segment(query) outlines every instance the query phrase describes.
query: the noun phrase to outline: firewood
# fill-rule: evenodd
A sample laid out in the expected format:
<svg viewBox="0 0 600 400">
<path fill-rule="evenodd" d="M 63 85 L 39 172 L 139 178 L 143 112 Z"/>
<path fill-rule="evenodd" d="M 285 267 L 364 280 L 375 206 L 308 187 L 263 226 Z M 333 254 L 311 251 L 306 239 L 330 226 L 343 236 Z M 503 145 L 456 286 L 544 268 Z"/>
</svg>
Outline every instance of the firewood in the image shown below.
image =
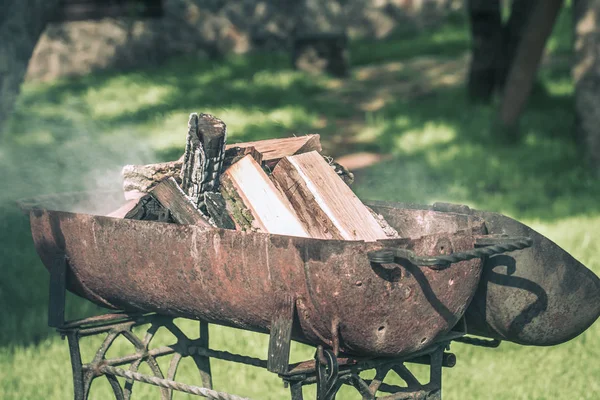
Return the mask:
<svg viewBox="0 0 600 400">
<path fill-rule="evenodd" d="M 126 200 L 138 199 L 144 194 L 148 192 L 161 181 L 172 176 L 180 183 L 180 174 L 183 161 L 183 157 L 176 161 L 144 165 L 127 165 L 122 169 L 123 185 Z"/>
<path fill-rule="evenodd" d="M 134 208 L 131 209 L 124 217 L 125 219 L 129 219 L 149 221 L 170 222 L 174 222 L 170 213 L 169 210 L 164 207 L 150 194 L 146 194 L 138 200 Z"/>
<path fill-rule="evenodd" d="M 251 155 L 247 155 L 223 172 L 221 179 L 221 191 L 227 202 L 227 206 L 239 229 L 244 230 L 257 231 L 292 236 L 309 237 L 309 235 L 296 215 L 287 199 L 281 194 L 260 166 Z"/>
<path fill-rule="evenodd" d="M 169 178 L 164 180 L 154 187 L 150 193 L 165 209 L 169 210 L 171 217 L 174 222 L 181 224 L 195 225 L 209 228 L 213 228 L 201 212 L 194 206 L 192 202 L 184 193 L 176 182 L 174 178 Z"/>
<path fill-rule="evenodd" d="M 227 146 L 224 159 L 223 166 L 223 170 L 227 169 L 227 168 L 243 158 L 245 156 L 249 154 L 252 156 L 259 165 L 262 165 L 263 157 L 261 153 L 257 151 L 254 146 Z"/>
<path fill-rule="evenodd" d="M 319 153 L 313 151 L 307 153 L 284 157 L 276 166 L 271 176 L 290 201 L 297 215 L 308 229 L 312 237 L 320 237 L 319 232 L 336 239 L 373 241 L 388 238 L 387 234 L 370 212 Z"/>
<path fill-rule="evenodd" d="M 207 192 L 204 195 L 204 207 L 209 218 L 209 222 L 216 227 L 226 229 L 236 229 L 235 223 L 229 214 L 226 206 L 226 202 L 221 193 Z"/>
<path fill-rule="evenodd" d="M 200 114 L 192 113 L 189 118 L 186 145 L 181 173 L 181 187 L 185 194 L 190 197 L 195 206 L 201 209 L 203 204 L 203 193 L 218 191 L 219 178 L 225 153 L 226 133 L 226 125 L 220 119 L 208 114 Z"/>
<path fill-rule="evenodd" d="M 225 168 L 237 161 L 247 154 L 251 154 L 259 164 L 265 163 L 272 169 L 281 157 L 316 150 L 321 151 L 319 135 L 314 134 L 304 136 L 233 144 L 227 145 L 222 166 L 213 163 L 207 167 L 204 160 L 204 145 L 198 137 L 202 136 L 203 140 L 209 139 L 213 153 L 219 153 L 219 142 L 221 135 L 225 141 L 226 127 L 213 117 L 205 114 L 192 114 L 188 123 L 188 133 L 185 154 L 177 161 L 144 165 L 127 165 L 122 169 L 123 187 L 126 199 L 138 199 L 153 188 L 157 183 L 167 178 L 172 177 L 180 184 L 187 195 L 197 200 L 197 204 L 202 204 L 202 199 L 194 191 L 200 192 L 200 185 L 196 182 L 205 180 L 206 184 L 203 190 L 217 190 L 214 186 L 219 183 L 214 168 L 220 169 Z M 204 134 L 200 130 L 207 125 L 210 129 Z M 218 159 L 219 155 L 212 154 L 209 158 Z M 186 178 L 185 183 L 181 180 L 184 174 Z M 215 125 L 211 127 L 211 119 Z M 213 173 L 208 173 L 212 167 Z M 208 131 L 215 133 L 213 136 Z"/>
<path fill-rule="evenodd" d="M 227 149 L 234 147 L 254 147 L 258 152 L 262 154 L 262 160 L 267 166 L 272 167 L 283 157 L 313 151 L 321 151 L 320 135 L 316 134 L 312 134 L 303 136 L 265 140 L 250 142 L 231 144 L 227 146 Z"/>
</svg>

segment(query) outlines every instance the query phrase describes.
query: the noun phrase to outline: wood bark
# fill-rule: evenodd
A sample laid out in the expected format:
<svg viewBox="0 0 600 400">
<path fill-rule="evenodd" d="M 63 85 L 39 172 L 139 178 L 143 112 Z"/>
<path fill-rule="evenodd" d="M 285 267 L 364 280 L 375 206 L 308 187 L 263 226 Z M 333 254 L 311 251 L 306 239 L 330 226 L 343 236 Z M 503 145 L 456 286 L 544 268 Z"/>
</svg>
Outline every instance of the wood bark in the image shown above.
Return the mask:
<svg viewBox="0 0 600 400">
<path fill-rule="evenodd" d="M 255 230 L 263 232 L 293 236 L 310 237 L 293 210 L 288 200 L 282 195 L 257 162 L 253 159 L 251 155 L 247 155 L 224 172 L 221 178 L 223 190 L 226 191 L 223 195 L 227 201 L 234 219 L 243 230 Z"/>
<path fill-rule="evenodd" d="M 327 236 L 349 240 L 358 240 L 373 241 L 389 237 L 379 223 L 365 206 L 318 152 L 313 151 L 297 155 L 285 157 L 278 163 L 271 176 L 290 201 L 298 216 L 309 230 L 311 236 L 316 237 L 313 232 L 326 232 Z"/>
<path fill-rule="evenodd" d="M 227 133 L 225 124 L 220 119 L 208 114 L 198 114 L 194 113 L 189 116 L 188 131 L 181 173 L 181 188 L 198 208 L 202 208 L 203 198 L 202 193 L 218 191 L 219 178 L 225 153 L 225 146 Z"/>
<path fill-rule="evenodd" d="M 515 56 L 509 71 L 499 112 L 499 121 L 504 128 L 511 132 L 515 130 L 519 117 L 522 113 L 532 89 L 547 41 L 563 4 L 563 0 L 546 0 L 537 2 L 526 26 L 524 34 L 518 45 Z"/>
<path fill-rule="evenodd" d="M 31 57 L 35 47 L 50 18 L 60 3 L 60 0 L 3 0 L 0 10 L 0 134 L 2 134 L 6 123 L 13 109 Z"/>
<path fill-rule="evenodd" d="M 575 104 L 577 120 L 577 133 L 584 146 L 595 173 L 600 176 L 600 47 L 600 0 L 576 0 L 574 4 L 575 50 L 575 61 L 572 73 L 575 84 Z"/>
</svg>

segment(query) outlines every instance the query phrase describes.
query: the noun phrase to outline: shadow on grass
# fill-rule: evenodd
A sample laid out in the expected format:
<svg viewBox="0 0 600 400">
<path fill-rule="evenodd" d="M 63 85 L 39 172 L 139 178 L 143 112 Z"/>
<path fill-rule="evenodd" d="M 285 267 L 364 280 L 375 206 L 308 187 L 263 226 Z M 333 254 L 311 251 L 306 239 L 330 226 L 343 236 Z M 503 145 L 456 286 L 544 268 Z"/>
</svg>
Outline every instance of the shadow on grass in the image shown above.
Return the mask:
<svg viewBox="0 0 600 400">
<path fill-rule="evenodd" d="M 292 132 L 320 132 L 325 150 L 334 156 L 366 151 L 387 154 L 386 160 L 356 172 L 355 192 L 362 198 L 425 203 L 448 201 L 506 213 L 514 217 L 550 221 L 566 217 L 600 214 L 600 183 L 589 173 L 571 132 L 574 120 L 571 94 L 551 91 L 553 83 L 569 80 L 569 71 L 562 65 L 548 67 L 523 119 L 521 143 L 510 145 L 491 131 L 494 109 L 467 103 L 461 81 L 437 87 L 428 86 L 429 77 L 420 67 L 423 63 L 410 64 L 410 57 L 419 54 L 441 54 L 440 64 L 464 54 L 468 46 L 465 27 L 454 22 L 438 31 L 405 41 L 396 39 L 381 43 L 353 43 L 356 65 L 397 60 L 385 78 L 376 71 L 373 79 L 360 80 L 365 67 L 356 67 L 351 78 L 339 80 L 311 76 L 290 70 L 286 56 L 279 54 L 236 56 L 220 62 L 198 62 L 188 59 L 173 60 L 162 67 L 124 74 L 108 72 L 46 85 L 29 85 L 21 97 L 0 157 L 12 193 L 1 196 L 0 241 L 3 245 L 0 288 L 0 303 L 4 311 L 0 317 L 0 343 L 5 346 L 38 342 L 46 336 L 47 274 L 34 251 L 26 216 L 8 203 L 19 197 L 54 191 L 79 190 L 101 184 L 108 173 L 118 175 L 118 169 L 105 169 L 133 162 L 174 160 L 182 154 L 186 119 L 175 121 L 173 129 L 183 132 L 180 146 L 152 146 L 161 136 L 145 132 L 152 126 L 170 117 L 204 109 L 223 110 L 225 123 L 228 115 L 241 115 L 231 140 L 239 142 L 288 135 Z M 394 85 L 395 80 L 408 83 L 387 92 L 386 100 L 369 112 L 360 105 Z M 156 101 L 135 103 L 134 94 L 163 88 L 165 94 Z M 257 112 L 290 114 L 285 123 L 265 117 L 244 122 L 244 117 Z M 79 316 L 96 310 L 91 304 L 77 300 L 71 302 L 72 315 Z M 129 107 L 98 115 L 98 102 L 115 102 Z M 147 156 L 139 156 L 136 147 L 153 147 Z"/>
</svg>

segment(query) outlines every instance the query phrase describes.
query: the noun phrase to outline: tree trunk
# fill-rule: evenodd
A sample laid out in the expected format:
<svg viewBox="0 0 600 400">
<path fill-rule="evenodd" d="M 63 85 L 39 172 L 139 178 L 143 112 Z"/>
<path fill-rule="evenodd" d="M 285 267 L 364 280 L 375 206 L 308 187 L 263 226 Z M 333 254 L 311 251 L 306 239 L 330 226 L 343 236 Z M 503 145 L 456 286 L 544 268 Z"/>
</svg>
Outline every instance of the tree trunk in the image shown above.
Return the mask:
<svg viewBox="0 0 600 400">
<path fill-rule="evenodd" d="M 594 170 L 600 176 L 600 48 L 600 24 L 598 20 L 600 16 L 600 0 L 575 0 L 573 12 L 575 32 L 575 63 L 572 71 L 575 84 L 575 102 L 578 125 L 577 132 L 584 143 Z"/>
<path fill-rule="evenodd" d="M 38 40 L 45 28 L 49 18 L 58 6 L 60 0 L 3 0 L 0 9 L 0 135 L 2 132 L 5 124 L 13 108 L 26 72 L 29 61 Z"/>
<path fill-rule="evenodd" d="M 502 48 L 502 24 L 500 0 L 468 0 L 467 5 L 471 31 L 472 41 L 472 58 L 468 78 L 468 94 L 471 100 L 485 102 L 489 102 L 494 94 L 497 64 L 501 56 Z"/>
<path fill-rule="evenodd" d="M 499 116 L 501 127 L 509 132 L 516 132 L 518 120 L 525 106 L 535 80 L 537 71 L 544 52 L 545 46 L 563 4 L 563 0 L 546 0 L 536 2 L 522 37 L 519 42 L 514 59 L 510 67 L 503 95 Z"/>
<path fill-rule="evenodd" d="M 541 0 L 512 0 L 511 5 L 510 17 L 506 23 L 502 23 L 501 0 L 467 0 L 472 38 L 472 59 L 469 73 L 468 90 L 470 100 L 488 103 L 496 92 L 501 92 L 504 87 L 506 79 L 528 22 L 536 5 Z"/>
<path fill-rule="evenodd" d="M 510 16 L 503 28 L 502 37 L 502 55 L 499 60 L 497 68 L 496 84 L 498 88 L 503 88 L 519 44 L 522 38 L 525 33 L 525 29 L 535 7 L 541 0 L 512 0 Z"/>
</svg>

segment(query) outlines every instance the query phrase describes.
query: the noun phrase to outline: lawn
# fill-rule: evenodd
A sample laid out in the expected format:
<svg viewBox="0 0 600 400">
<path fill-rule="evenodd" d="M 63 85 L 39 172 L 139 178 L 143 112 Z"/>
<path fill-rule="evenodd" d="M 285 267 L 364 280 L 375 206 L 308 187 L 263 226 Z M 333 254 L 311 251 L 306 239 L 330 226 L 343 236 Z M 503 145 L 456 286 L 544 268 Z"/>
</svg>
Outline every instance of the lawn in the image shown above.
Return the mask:
<svg viewBox="0 0 600 400">
<path fill-rule="evenodd" d="M 218 61 L 177 59 L 160 66 L 131 72 L 105 72 L 44 84 L 27 82 L 0 146 L 0 164 L 3 180 L 0 195 L 0 272 L 0 399 L 65 399 L 73 396 L 67 345 L 46 323 L 48 275 L 33 249 L 27 218 L 14 205 L 16 199 L 43 193 L 118 188 L 121 165 L 173 160 L 182 154 L 188 114 L 195 111 L 212 113 L 227 122 L 231 143 L 312 132 L 320 132 L 325 152 L 337 158 L 357 153 L 372 161 L 355 170 L 354 190 L 361 198 L 429 203 L 447 201 L 505 213 L 538 229 L 599 274 L 600 182 L 589 173 L 573 134 L 573 88 L 569 73 L 569 9 L 564 10 L 549 46 L 551 53 L 522 122 L 522 138 L 518 144 L 507 144 L 492 128 L 494 107 L 471 105 L 465 97 L 464 77 L 469 41 L 464 19 L 458 15 L 436 30 L 409 37 L 400 36 L 377 42 L 355 41 L 351 44 L 353 67 L 351 76 L 344 80 L 310 76 L 290 69 L 287 55 L 273 53 L 231 57 Z M 536 348 L 504 343 L 497 349 L 481 349 L 453 343 L 458 362 L 456 367 L 444 371 L 444 395 L 446 399 L 600 399 L 600 326 L 598 322 L 582 335 L 558 347 Z M 262 370 L 213 362 L 215 388 L 257 399 L 283 399 L 288 393 L 276 377 Z M 212 347 L 262 358 L 266 357 L 266 336 L 212 325 Z M 70 318 L 99 312 L 93 305 L 72 296 L 67 306 Z M 177 379 L 189 383 L 200 383 L 190 361 L 184 364 Z M 293 345 L 293 360 L 312 357 L 314 349 L 301 345 Z M 104 379 L 95 384 L 93 399 L 108 399 L 109 387 Z M 159 394 L 155 388 L 138 386 L 138 398 Z M 84 358 L 90 358 L 98 339 L 89 339 L 84 346 Z M 178 321 L 184 331 L 198 329 L 191 321 Z M 346 390 L 338 398 L 355 398 Z M 163 332 L 158 339 L 167 342 L 171 339 Z M 115 351 L 126 351 L 126 344 L 121 343 Z"/>
</svg>

